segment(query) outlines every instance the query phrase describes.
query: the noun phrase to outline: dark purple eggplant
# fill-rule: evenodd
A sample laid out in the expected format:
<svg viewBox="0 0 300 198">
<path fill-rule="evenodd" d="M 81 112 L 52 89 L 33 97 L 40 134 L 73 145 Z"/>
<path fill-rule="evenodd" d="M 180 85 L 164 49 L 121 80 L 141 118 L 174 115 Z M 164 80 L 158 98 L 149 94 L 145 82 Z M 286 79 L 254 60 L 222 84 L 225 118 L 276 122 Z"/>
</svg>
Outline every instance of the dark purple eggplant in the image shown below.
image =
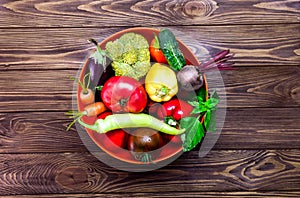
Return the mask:
<svg viewBox="0 0 300 198">
<path fill-rule="evenodd" d="M 93 43 L 96 47 L 96 51 L 92 54 L 88 60 L 87 65 L 87 69 L 86 73 L 90 73 L 91 88 L 92 87 L 93 88 L 99 85 L 100 82 L 106 80 L 106 76 L 109 75 L 113 75 L 108 66 L 110 65 L 111 61 L 106 55 L 105 51 L 101 49 L 97 42 L 93 39 L 89 39 L 89 42 Z"/>
</svg>

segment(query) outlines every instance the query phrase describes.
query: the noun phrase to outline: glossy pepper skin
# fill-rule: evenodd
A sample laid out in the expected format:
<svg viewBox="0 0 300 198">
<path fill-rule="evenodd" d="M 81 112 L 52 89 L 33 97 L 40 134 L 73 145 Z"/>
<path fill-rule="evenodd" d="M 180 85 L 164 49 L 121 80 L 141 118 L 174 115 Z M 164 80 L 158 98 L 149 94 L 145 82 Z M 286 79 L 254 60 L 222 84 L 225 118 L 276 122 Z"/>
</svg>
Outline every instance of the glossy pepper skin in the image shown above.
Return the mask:
<svg viewBox="0 0 300 198">
<path fill-rule="evenodd" d="M 156 102 L 160 102 L 169 101 L 172 97 L 176 95 L 178 91 L 178 85 L 176 75 L 174 71 L 170 68 L 169 67 L 159 63 L 154 63 L 156 64 L 153 64 L 146 76 L 145 81 L 145 88 L 151 100 L 155 101 Z"/>
<path fill-rule="evenodd" d="M 168 122 L 168 124 L 174 125 L 174 126 L 178 124 L 177 122 L 181 120 L 182 118 L 191 116 L 191 111 L 192 113 L 193 108 L 190 104 L 182 100 L 176 98 L 162 104 L 162 106 L 159 102 L 150 107 L 149 113 L 156 116 L 157 117 Z M 164 143 L 172 142 L 170 143 L 176 144 L 180 144 L 181 140 L 180 136 L 176 135 L 177 136 L 167 134 L 163 134 L 163 138 L 167 141 Z"/>
<path fill-rule="evenodd" d="M 105 83 L 102 89 L 101 93 L 101 97 L 103 102 L 108 108 L 114 112 L 125 112 L 138 113 L 143 111 L 147 104 L 147 94 L 144 88 L 141 83 L 134 79 L 130 77 L 124 76 L 113 76 Z"/>
<path fill-rule="evenodd" d="M 175 98 L 171 100 L 162 104 L 163 105 L 159 105 L 159 107 L 154 110 L 156 110 L 156 114 L 159 119 L 163 119 L 167 117 L 171 117 L 175 120 L 178 121 L 183 118 L 186 117 L 191 116 L 191 113 L 193 109 L 193 106 L 186 102 L 182 100 Z M 153 111 L 152 113 L 154 113 Z"/>
</svg>

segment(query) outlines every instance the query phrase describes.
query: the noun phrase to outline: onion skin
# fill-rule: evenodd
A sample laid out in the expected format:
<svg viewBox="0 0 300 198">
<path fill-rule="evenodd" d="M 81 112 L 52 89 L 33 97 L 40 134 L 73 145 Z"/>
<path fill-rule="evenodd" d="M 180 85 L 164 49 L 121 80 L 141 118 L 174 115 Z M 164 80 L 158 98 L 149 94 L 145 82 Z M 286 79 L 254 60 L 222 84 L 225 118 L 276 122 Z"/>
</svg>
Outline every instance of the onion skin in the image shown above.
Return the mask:
<svg viewBox="0 0 300 198">
<path fill-rule="evenodd" d="M 186 64 L 177 74 L 177 79 L 183 89 L 187 91 L 191 91 L 199 89 L 202 85 L 203 87 L 203 76 L 200 70 L 197 66 L 187 65 Z"/>
</svg>

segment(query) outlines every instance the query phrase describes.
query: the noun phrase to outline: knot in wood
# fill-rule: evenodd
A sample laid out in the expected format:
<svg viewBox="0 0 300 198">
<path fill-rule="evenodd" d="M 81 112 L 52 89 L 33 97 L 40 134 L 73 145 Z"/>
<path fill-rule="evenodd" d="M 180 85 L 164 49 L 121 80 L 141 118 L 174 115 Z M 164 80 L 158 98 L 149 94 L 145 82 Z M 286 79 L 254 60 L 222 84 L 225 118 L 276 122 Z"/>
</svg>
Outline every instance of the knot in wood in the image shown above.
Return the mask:
<svg viewBox="0 0 300 198">
<path fill-rule="evenodd" d="M 23 121 L 18 119 L 16 120 L 12 120 L 11 123 L 11 128 L 14 132 L 19 134 L 24 133 L 25 133 L 26 129 L 26 124 L 22 122 Z"/>
<path fill-rule="evenodd" d="M 194 1 L 189 1 L 184 4 L 183 10 L 186 15 L 192 17 L 206 17 L 211 15 L 217 8 L 217 3 L 211 0 L 192 0 Z"/>
<path fill-rule="evenodd" d="M 84 188 L 89 185 L 88 182 L 88 175 L 87 170 L 81 167 L 64 167 L 56 177 L 55 179 L 57 183 L 64 187 L 65 188 L 73 190 L 76 189 L 80 189 Z"/>
</svg>

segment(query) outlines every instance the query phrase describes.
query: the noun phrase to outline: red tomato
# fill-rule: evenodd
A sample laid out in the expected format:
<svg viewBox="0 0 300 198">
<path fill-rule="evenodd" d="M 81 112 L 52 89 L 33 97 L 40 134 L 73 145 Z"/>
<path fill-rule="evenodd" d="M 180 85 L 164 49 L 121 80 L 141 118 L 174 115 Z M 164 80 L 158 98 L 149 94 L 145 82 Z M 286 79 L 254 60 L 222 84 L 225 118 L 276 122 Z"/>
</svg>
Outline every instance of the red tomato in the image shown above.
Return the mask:
<svg viewBox="0 0 300 198">
<path fill-rule="evenodd" d="M 149 49 L 150 50 L 150 54 L 152 58 L 155 62 L 161 63 L 165 63 L 166 65 L 167 61 L 163 53 L 159 47 L 159 44 L 158 39 L 154 38 L 151 42 Z"/>
<path fill-rule="evenodd" d="M 144 88 L 141 83 L 134 79 L 126 76 L 113 76 L 105 83 L 101 92 L 101 96 L 102 100 L 106 107 L 107 107 L 114 112 L 125 112 L 138 113 L 144 110 L 147 104 L 147 94 Z"/>
</svg>

